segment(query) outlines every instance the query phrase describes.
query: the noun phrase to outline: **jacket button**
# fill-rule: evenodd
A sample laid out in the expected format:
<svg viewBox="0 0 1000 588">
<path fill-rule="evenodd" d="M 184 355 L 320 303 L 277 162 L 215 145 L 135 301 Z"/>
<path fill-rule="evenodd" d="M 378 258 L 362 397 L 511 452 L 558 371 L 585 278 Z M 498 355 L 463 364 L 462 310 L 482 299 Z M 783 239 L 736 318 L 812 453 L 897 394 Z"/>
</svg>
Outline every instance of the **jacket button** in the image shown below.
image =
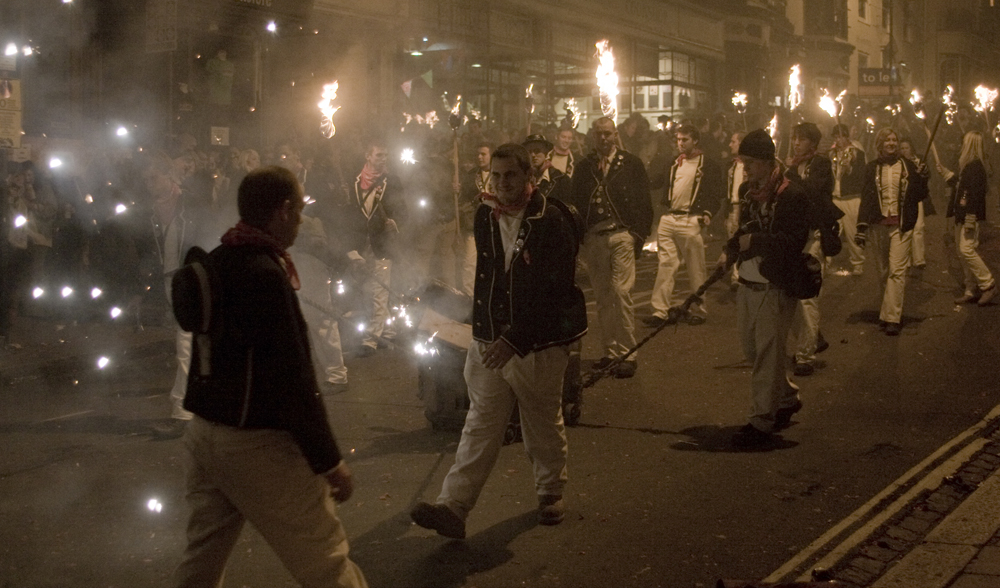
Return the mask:
<svg viewBox="0 0 1000 588">
<path fill-rule="evenodd" d="M 476 322 L 475 325 L 477 326 L 481 326 L 481 322 Z"/>
<path fill-rule="evenodd" d="M 485 274 L 480 274 L 479 277 L 485 279 Z"/>
</svg>

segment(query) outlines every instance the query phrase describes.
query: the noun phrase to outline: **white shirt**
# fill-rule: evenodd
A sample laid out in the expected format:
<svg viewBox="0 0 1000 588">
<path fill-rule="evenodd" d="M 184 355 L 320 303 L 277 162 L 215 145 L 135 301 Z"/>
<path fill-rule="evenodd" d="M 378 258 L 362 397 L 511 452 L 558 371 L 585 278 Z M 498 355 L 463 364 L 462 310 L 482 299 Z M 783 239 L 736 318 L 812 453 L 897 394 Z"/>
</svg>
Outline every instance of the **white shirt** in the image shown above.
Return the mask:
<svg viewBox="0 0 1000 588">
<path fill-rule="evenodd" d="M 739 188 L 745 179 L 744 174 L 744 166 L 742 161 L 736 160 L 733 176 L 733 183 L 730 196 L 730 202 L 734 204 L 739 203 Z"/>
<path fill-rule="evenodd" d="M 879 165 L 878 171 L 880 179 L 879 188 L 880 206 L 882 214 L 887 217 L 899 215 L 899 198 L 900 184 L 903 167 L 902 160 L 898 160 L 890 165 L 883 164 Z"/>
<path fill-rule="evenodd" d="M 501 233 L 501 238 L 505 256 L 505 270 L 509 271 L 513 257 L 517 236 L 524 213 L 523 209 L 517 216 L 501 215 L 498 222 Z"/>
<path fill-rule="evenodd" d="M 747 281 L 759 283 L 769 283 L 769 281 L 760 274 L 759 266 L 762 259 L 760 256 L 757 256 L 740 262 L 738 269 L 739 278 Z"/>
<path fill-rule="evenodd" d="M 670 206 L 672 210 L 678 210 L 689 211 L 694 199 L 694 185 L 698 168 L 704 155 L 701 155 L 695 158 L 685 158 L 683 162 L 677 167 L 670 193 Z"/>
<path fill-rule="evenodd" d="M 563 155 L 558 154 L 553 151 L 551 154 L 550 160 L 553 167 L 566 174 L 569 158 L 569 154 Z"/>
</svg>

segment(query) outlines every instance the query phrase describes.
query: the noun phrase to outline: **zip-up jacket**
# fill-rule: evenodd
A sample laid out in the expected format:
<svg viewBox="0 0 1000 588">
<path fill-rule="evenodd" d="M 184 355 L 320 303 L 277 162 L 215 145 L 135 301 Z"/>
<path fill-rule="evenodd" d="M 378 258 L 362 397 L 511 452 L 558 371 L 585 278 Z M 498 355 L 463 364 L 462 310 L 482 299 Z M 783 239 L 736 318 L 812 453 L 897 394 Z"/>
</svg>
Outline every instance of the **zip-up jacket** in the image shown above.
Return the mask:
<svg viewBox="0 0 1000 588">
<path fill-rule="evenodd" d="M 529 353 L 557 345 L 567 344 L 583 336 L 587 329 L 586 307 L 583 292 L 574 284 L 577 243 L 569 218 L 536 190 L 532 196 L 519 227 L 509 270 L 505 270 L 505 257 L 499 224 L 488 205 L 481 205 L 477 211 L 474 231 L 477 253 L 473 314 L 473 337 L 478 341 L 490 343 L 502 337 L 522 358 Z"/>
<path fill-rule="evenodd" d="M 307 329 L 296 295 L 278 258 L 265 247 L 221 245 L 209 254 L 211 266 L 217 274 L 220 292 L 213 310 L 212 324 L 209 335 L 195 336 L 184 408 L 211 422 L 245 429 L 277 429 L 290 432 L 313 471 L 318 474 L 328 472 L 339 464 L 341 456 L 329 424 L 313 370 Z"/>
</svg>

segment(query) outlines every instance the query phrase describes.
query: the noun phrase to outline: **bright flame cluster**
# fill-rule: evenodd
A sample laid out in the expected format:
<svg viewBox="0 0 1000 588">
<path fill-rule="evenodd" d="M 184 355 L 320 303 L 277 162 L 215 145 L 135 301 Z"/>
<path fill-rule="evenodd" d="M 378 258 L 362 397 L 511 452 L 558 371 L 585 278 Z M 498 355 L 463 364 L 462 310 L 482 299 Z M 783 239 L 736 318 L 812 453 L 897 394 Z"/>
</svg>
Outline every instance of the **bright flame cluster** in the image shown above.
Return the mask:
<svg viewBox="0 0 1000 588">
<path fill-rule="evenodd" d="M 914 89 L 911 93 L 910 102 L 913 107 L 914 113 L 918 118 L 923 120 L 926 116 L 924 106 L 924 99 L 918 90 Z"/>
<path fill-rule="evenodd" d="M 416 164 L 417 162 L 414 157 L 414 150 L 410 148 L 406 148 L 401 151 L 400 161 L 405 164 Z"/>
<path fill-rule="evenodd" d="M 423 116 L 419 115 L 413 115 L 406 113 L 403 114 L 405 121 L 404 125 L 413 122 L 421 125 L 425 124 L 432 128 L 440 121 L 436 111 L 432 110 Z"/>
<path fill-rule="evenodd" d="M 736 109 L 737 113 L 742 114 L 746 111 L 747 103 L 747 95 L 744 93 L 736 92 L 731 100 Z"/>
<path fill-rule="evenodd" d="M 609 41 L 605 39 L 596 43 L 597 53 L 599 64 L 596 75 L 602 111 L 605 116 L 616 122 L 617 116 L 618 76 L 615 70 L 615 61 Z"/>
<path fill-rule="evenodd" d="M 321 96 L 321 100 L 318 104 L 321 114 L 321 133 L 327 138 L 332 138 L 336 132 L 336 128 L 333 121 L 333 115 L 342 107 L 333 105 L 333 101 L 337 98 L 337 93 L 339 86 L 338 81 L 334 80 L 332 83 L 324 84 Z"/>
<path fill-rule="evenodd" d="M 791 66 L 788 81 L 789 90 L 788 99 L 788 106 L 790 110 L 794 110 L 798 107 L 802 100 L 801 87 L 801 73 L 800 64 Z"/>
<path fill-rule="evenodd" d="M 564 101 L 564 106 L 570 115 L 572 127 L 575 129 L 578 126 L 581 114 L 575 98 L 569 98 Z"/>
<path fill-rule="evenodd" d="M 974 107 L 977 112 L 984 113 L 989 112 L 994 110 L 995 104 L 1000 94 L 997 89 L 991 89 L 981 85 L 975 88 L 976 103 L 974 103 Z"/>
<path fill-rule="evenodd" d="M 778 133 L 778 116 L 776 112 L 767 126 L 767 130 L 769 134 L 773 141 L 777 141 Z"/>
<path fill-rule="evenodd" d="M 846 95 L 846 90 L 842 91 L 836 98 L 832 97 L 826 88 L 822 88 L 823 95 L 819 102 L 819 107 L 827 113 L 832 118 L 837 118 L 842 111 L 842 102 Z"/>
<path fill-rule="evenodd" d="M 946 87 L 945 92 L 942 97 L 942 101 L 945 107 L 945 117 L 948 124 L 950 125 L 954 123 L 955 115 L 957 114 L 958 108 L 954 98 L 955 92 L 954 88 L 949 83 Z"/>
</svg>

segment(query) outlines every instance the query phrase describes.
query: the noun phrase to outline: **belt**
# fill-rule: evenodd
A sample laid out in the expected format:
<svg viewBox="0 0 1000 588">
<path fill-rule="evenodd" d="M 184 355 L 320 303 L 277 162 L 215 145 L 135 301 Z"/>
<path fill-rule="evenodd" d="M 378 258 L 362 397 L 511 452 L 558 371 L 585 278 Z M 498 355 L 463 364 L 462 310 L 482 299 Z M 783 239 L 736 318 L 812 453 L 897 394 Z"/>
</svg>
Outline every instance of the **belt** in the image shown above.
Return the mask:
<svg viewBox="0 0 1000 588">
<path fill-rule="evenodd" d="M 740 277 L 737 281 L 751 290 L 756 292 L 765 291 L 771 287 L 770 283 L 753 282 Z"/>
<path fill-rule="evenodd" d="M 606 219 L 597 223 L 588 229 L 593 231 L 598 235 L 606 235 L 617 231 L 622 228 L 614 222 Z"/>
<path fill-rule="evenodd" d="M 690 215 L 689 211 L 685 210 L 669 210 L 668 209 L 667 214 L 674 215 Z"/>
</svg>

